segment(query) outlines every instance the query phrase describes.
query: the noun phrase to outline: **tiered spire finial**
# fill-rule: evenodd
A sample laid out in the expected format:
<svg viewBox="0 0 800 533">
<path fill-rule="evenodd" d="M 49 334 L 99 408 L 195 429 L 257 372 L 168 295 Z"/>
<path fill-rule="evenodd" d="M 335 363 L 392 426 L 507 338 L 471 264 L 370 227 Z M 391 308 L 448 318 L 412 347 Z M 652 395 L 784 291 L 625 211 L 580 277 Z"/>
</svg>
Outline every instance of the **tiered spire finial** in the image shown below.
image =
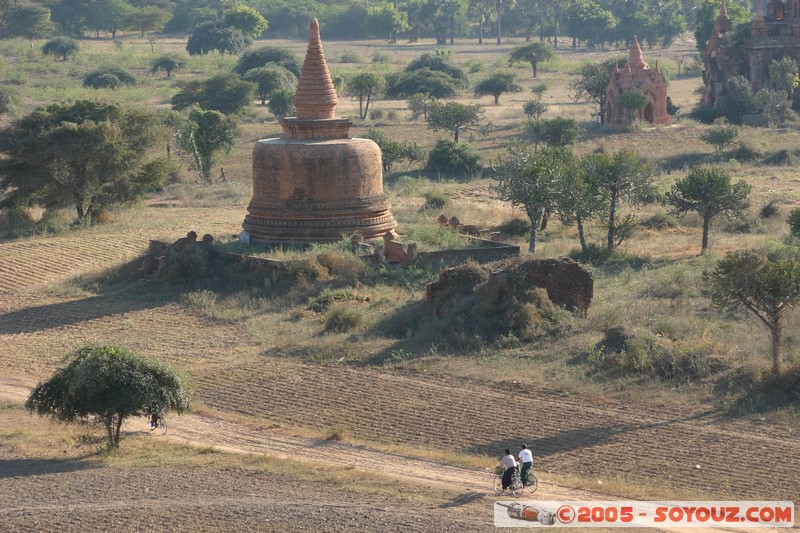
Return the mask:
<svg viewBox="0 0 800 533">
<path fill-rule="evenodd" d="M 322 47 L 318 22 L 315 18 L 310 24 L 308 46 L 304 62 L 301 71 L 295 97 L 295 107 L 297 111 L 297 118 L 305 120 L 315 120 L 334 119 L 338 98 L 327 66 Z"/>
<path fill-rule="evenodd" d="M 633 42 L 630 48 L 629 60 L 628 65 L 631 70 L 639 70 L 647 68 L 647 64 L 644 62 L 641 48 L 638 41 L 638 37 L 635 35 L 633 39 Z"/>
</svg>

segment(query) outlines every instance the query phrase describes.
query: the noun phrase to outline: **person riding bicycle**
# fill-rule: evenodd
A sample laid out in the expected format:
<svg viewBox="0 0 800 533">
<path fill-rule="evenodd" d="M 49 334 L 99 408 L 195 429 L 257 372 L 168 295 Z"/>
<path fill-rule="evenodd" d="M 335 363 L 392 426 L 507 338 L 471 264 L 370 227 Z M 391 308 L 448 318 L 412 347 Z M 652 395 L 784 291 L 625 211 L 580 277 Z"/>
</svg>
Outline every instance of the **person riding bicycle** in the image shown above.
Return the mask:
<svg viewBox="0 0 800 533">
<path fill-rule="evenodd" d="M 521 446 L 518 457 L 521 464 L 522 462 L 521 475 L 521 479 L 523 483 L 523 486 L 527 486 L 528 482 L 527 477 L 529 472 L 532 467 L 533 458 L 531 450 L 527 448 L 527 446 L 524 442 Z"/>
<path fill-rule="evenodd" d="M 151 414 L 150 419 L 150 429 L 153 430 L 159 427 L 159 424 L 160 418 L 159 414 L 155 412 Z"/>
<path fill-rule="evenodd" d="M 505 468 L 502 478 L 502 489 L 505 490 L 510 487 L 512 481 L 512 477 L 517 467 L 517 463 L 514 457 L 511 453 L 509 449 L 504 449 L 505 454 L 500 461 L 500 465 Z"/>
</svg>

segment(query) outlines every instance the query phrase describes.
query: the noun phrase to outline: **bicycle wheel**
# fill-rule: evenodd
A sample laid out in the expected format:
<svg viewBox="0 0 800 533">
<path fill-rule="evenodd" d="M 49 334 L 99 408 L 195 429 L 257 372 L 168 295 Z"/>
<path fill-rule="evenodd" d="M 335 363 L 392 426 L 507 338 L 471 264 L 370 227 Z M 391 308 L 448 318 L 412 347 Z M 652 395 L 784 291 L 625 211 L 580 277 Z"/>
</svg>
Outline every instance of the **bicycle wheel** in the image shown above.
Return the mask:
<svg viewBox="0 0 800 533">
<path fill-rule="evenodd" d="M 156 429 L 159 435 L 165 435 L 167 432 L 167 424 L 165 419 L 163 416 L 159 419 L 158 423 L 158 427 Z"/>
<path fill-rule="evenodd" d="M 524 491 L 524 487 L 522 481 L 518 475 L 513 475 L 512 482 L 510 488 L 511 494 L 515 497 L 520 497 Z"/>
<path fill-rule="evenodd" d="M 533 472 L 528 472 L 528 482 L 525 488 L 531 493 L 534 493 L 538 488 L 538 479 Z"/>
<path fill-rule="evenodd" d="M 499 495 L 503 492 L 502 483 L 502 476 L 498 475 L 494 476 L 493 484 L 494 494 Z"/>
</svg>

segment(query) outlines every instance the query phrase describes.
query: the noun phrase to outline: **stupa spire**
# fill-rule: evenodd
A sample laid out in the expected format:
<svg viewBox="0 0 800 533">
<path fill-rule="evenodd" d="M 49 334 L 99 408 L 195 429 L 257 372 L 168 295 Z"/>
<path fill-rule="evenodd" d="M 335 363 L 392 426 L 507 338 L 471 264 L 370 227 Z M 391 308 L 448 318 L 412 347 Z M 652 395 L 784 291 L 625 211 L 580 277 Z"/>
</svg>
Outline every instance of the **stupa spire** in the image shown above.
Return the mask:
<svg viewBox="0 0 800 533">
<path fill-rule="evenodd" d="M 310 23 L 308 47 L 300 75 L 295 96 L 295 107 L 297 111 L 297 118 L 303 120 L 317 120 L 334 119 L 338 99 L 323 52 L 321 41 L 318 21 L 315 19 Z"/>
<path fill-rule="evenodd" d="M 638 37 L 635 35 L 633 39 L 633 42 L 630 48 L 629 60 L 628 65 L 631 70 L 639 70 L 647 68 L 647 64 L 644 62 L 641 48 L 638 41 Z"/>
</svg>

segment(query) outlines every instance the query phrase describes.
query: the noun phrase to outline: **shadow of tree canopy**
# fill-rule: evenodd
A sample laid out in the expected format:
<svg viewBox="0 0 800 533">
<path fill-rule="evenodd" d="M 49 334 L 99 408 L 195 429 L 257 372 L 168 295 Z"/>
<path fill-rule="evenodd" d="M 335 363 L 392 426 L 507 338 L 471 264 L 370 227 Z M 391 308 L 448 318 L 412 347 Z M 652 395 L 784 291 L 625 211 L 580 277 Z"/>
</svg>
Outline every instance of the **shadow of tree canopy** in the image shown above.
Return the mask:
<svg viewBox="0 0 800 533">
<path fill-rule="evenodd" d="M 0 479 L 5 478 L 25 477 L 49 474 L 67 473 L 98 468 L 98 464 L 80 459 L 23 459 L 0 459 Z"/>
</svg>

